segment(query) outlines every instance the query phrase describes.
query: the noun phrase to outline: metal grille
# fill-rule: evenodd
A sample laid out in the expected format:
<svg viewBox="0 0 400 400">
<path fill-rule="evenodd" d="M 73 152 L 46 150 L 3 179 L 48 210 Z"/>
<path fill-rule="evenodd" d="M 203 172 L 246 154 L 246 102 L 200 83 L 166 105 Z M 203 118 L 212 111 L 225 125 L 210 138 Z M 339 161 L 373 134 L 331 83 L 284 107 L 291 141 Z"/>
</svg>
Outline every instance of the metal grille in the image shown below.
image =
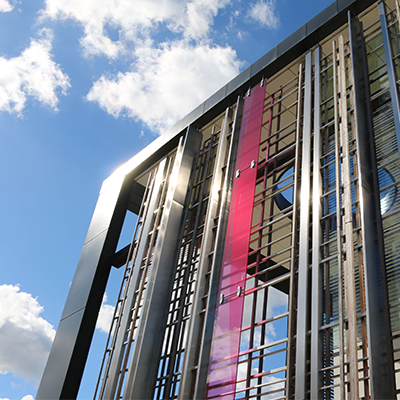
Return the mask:
<svg viewBox="0 0 400 400">
<path fill-rule="evenodd" d="M 296 263 L 297 235 L 292 235 L 296 230 L 295 195 L 298 172 L 296 168 L 295 157 L 298 144 L 298 115 L 301 110 L 302 82 L 302 69 L 298 70 L 297 64 L 286 72 L 287 81 L 274 92 L 274 82 L 266 82 L 267 90 L 271 93 L 266 96 L 263 113 L 263 120 L 256 181 L 246 280 L 244 291 L 244 302 L 240 338 L 239 361 L 236 384 L 235 398 L 265 398 L 284 399 L 289 393 L 289 387 L 292 383 L 287 366 L 290 358 L 289 348 L 295 345 L 290 343 L 292 327 L 295 316 L 295 312 L 289 317 L 290 300 L 293 296 L 291 282 Z"/>
<path fill-rule="evenodd" d="M 163 178 L 159 187 L 154 188 L 157 183 L 156 177 L 158 171 L 156 167 L 149 177 L 128 256 L 121 286 L 106 348 L 94 397 L 99 399 L 108 398 L 120 399 L 123 395 L 126 374 L 128 370 L 132 347 L 135 340 L 135 332 L 140 318 L 142 305 L 155 245 L 157 238 L 158 229 L 162 214 L 168 186 L 168 179 L 172 170 L 173 158 L 169 157 L 166 163 L 162 163 L 158 168 L 163 169 Z M 146 243 L 142 258 L 139 263 L 136 279 L 132 279 L 133 266 L 138 267 L 137 252 L 139 241 Z M 143 222 L 146 218 L 151 220 L 152 229 L 145 238 L 142 233 Z M 154 210 L 148 210 L 151 196 L 157 196 L 157 204 Z M 123 338 L 122 345 L 118 347 L 117 342 L 118 337 Z M 116 372 L 110 373 L 112 362 L 116 367 Z M 123 314 L 128 315 L 123 325 Z M 129 297 L 129 291 L 134 295 Z M 109 380 L 111 374 L 113 381 Z"/>
<path fill-rule="evenodd" d="M 322 230 L 321 257 L 322 300 L 321 313 L 322 363 L 321 367 L 322 385 L 321 390 L 324 398 L 329 399 L 352 396 L 359 398 L 369 398 L 368 346 L 367 341 L 365 291 L 358 181 L 357 148 L 354 130 L 354 106 L 350 50 L 350 43 L 340 36 L 338 42 L 331 43 L 333 51 L 321 59 L 321 117 L 322 153 L 320 169 L 322 180 L 322 194 L 321 198 L 322 212 L 321 226 Z"/>
<path fill-rule="evenodd" d="M 173 285 L 169 302 L 169 310 L 164 335 L 163 345 L 159 363 L 158 374 L 155 387 L 154 399 L 175 399 L 178 395 L 188 332 L 189 320 L 191 313 L 201 251 L 211 184 L 214 172 L 215 158 L 218 146 L 220 131 L 216 132 L 213 131 L 210 138 L 204 142 L 198 156 L 189 195 L 189 199 L 184 218 L 185 222 L 178 252 L 178 258 L 175 269 L 173 270 L 174 276 Z"/>
</svg>

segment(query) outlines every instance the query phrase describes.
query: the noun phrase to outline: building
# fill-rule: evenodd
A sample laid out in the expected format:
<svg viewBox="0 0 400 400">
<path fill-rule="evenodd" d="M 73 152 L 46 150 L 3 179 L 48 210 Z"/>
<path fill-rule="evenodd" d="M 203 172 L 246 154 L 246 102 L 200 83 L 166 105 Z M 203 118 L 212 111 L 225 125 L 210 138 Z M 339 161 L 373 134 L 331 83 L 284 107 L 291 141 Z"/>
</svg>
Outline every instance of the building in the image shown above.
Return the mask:
<svg viewBox="0 0 400 400">
<path fill-rule="evenodd" d="M 130 160 L 104 182 L 36 399 L 70 399 L 76 397 L 110 269 L 126 268 L 97 388 L 93 388 L 95 399 L 370 399 L 400 399 L 400 110 L 399 97 L 400 67 L 399 4 L 392 0 L 381 2 L 366 0 L 338 0 L 239 75 L 170 130 Z M 115 252 L 126 212 L 138 215 L 131 245 Z"/>
</svg>

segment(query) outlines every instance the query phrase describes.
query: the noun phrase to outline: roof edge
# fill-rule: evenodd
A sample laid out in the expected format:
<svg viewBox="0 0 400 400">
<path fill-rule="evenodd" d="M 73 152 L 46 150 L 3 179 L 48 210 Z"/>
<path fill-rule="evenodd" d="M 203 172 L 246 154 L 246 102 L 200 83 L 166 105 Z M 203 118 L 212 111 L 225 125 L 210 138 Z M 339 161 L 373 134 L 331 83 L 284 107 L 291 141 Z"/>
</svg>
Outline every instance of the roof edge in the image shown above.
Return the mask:
<svg viewBox="0 0 400 400">
<path fill-rule="evenodd" d="M 147 168 L 159 157 L 171 150 L 188 127 L 192 125 L 197 128 L 207 120 L 211 120 L 222 112 L 229 105 L 234 103 L 238 96 L 245 94 L 247 90 L 257 84 L 264 77 L 270 77 L 328 36 L 342 25 L 347 22 L 347 14 L 349 10 L 357 15 L 372 5 L 377 0 L 337 0 L 285 39 L 216 92 L 163 134 L 139 152 L 110 175 L 103 183 L 101 192 L 107 189 L 110 181 L 115 175 L 130 174 L 136 169 L 138 174 Z"/>
</svg>

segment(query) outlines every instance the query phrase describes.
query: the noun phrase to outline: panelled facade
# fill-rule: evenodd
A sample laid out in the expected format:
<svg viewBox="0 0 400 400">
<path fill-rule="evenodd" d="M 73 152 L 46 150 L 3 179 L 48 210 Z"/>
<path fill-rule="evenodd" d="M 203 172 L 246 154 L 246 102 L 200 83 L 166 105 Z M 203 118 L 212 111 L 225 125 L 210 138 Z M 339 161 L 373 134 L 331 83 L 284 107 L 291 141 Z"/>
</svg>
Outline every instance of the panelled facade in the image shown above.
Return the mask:
<svg viewBox="0 0 400 400">
<path fill-rule="evenodd" d="M 399 102 L 400 60 L 399 5 L 397 1 L 339 0 L 276 47 L 113 174 L 104 182 L 36 399 L 67 399 L 76 398 L 98 314 L 111 268 L 122 268 L 123 277 L 97 384 L 93 389 L 94 400 L 113 399 L 400 399 L 400 106 Z M 138 216 L 131 243 L 115 252 L 127 213 Z"/>
</svg>

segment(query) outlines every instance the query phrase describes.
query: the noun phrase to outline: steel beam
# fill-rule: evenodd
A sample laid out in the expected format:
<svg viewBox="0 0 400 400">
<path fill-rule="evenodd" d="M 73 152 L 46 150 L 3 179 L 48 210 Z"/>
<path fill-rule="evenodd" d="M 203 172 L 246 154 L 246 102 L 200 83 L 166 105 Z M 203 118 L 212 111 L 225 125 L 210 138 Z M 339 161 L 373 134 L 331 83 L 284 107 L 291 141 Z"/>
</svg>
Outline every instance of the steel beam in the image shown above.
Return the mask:
<svg viewBox="0 0 400 400">
<path fill-rule="evenodd" d="M 295 400 L 301 400 L 305 398 L 306 388 L 307 364 L 308 355 L 307 342 L 308 327 L 307 326 L 309 308 L 307 303 L 309 282 L 309 239 L 310 217 L 310 178 L 311 156 L 311 120 L 312 98 L 312 52 L 310 51 L 306 54 L 305 65 L 305 80 L 304 84 L 305 88 L 304 101 L 302 150 L 301 184 L 300 191 L 300 224 L 298 280 L 297 309 L 296 353 L 295 388 Z M 301 87 L 299 87 L 299 98 L 301 95 Z M 302 118 L 299 112 L 297 119 Z M 293 229 L 295 229 L 295 221 L 293 221 Z"/>
<path fill-rule="evenodd" d="M 366 288 L 366 304 L 371 392 L 371 399 L 396 399 L 395 390 L 394 368 L 386 281 L 386 276 L 382 240 L 382 232 L 379 228 L 380 221 L 379 206 L 375 206 L 379 199 L 379 190 L 377 182 L 377 174 L 375 162 L 375 154 L 371 154 L 374 148 L 370 105 L 370 100 L 365 50 L 362 33 L 362 27 L 358 19 L 349 13 L 350 39 L 353 70 L 355 130 L 357 149 L 357 160 L 359 171 L 358 183 L 359 187 L 361 220 Z M 384 11 L 384 6 L 381 2 L 379 6 L 380 12 Z M 391 96 L 397 97 L 397 88 Z M 388 68 L 391 63 L 387 60 Z"/>
<path fill-rule="evenodd" d="M 340 131 L 342 154 L 342 177 L 343 193 L 342 197 L 343 211 L 343 217 L 342 215 L 345 252 L 345 256 L 343 262 L 343 266 L 345 289 L 345 306 L 347 321 L 347 359 L 349 363 L 349 384 L 350 398 L 359 399 L 358 370 L 357 343 L 357 330 L 356 297 L 354 263 L 353 225 L 351 187 L 349 138 L 348 125 L 347 91 L 346 68 L 344 42 L 342 34 L 339 38 L 339 60 L 338 77 L 340 98 L 339 99 L 340 125 Z"/>
<path fill-rule="evenodd" d="M 297 228 L 298 211 L 299 197 L 298 193 L 299 181 L 300 157 L 301 151 L 300 147 L 301 141 L 301 121 L 300 117 L 302 108 L 303 65 L 299 63 L 298 81 L 296 133 L 296 139 L 294 163 L 293 201 L 292 225 L 291 242 L 291 250 L 289 296 L 289 302 L 288 335 L 288 339 L 286 359 L 286 387 L 285 400 L 292 399 L 295 394 L 295 388 L 294 381 L 295 369 L 293 361 L 296 356 L 296 349 L 293 345 L 295 333 L 294 327 L 295 325 L 295 298 L 294 294 L 296 289 L 295 285 L 297 260 L 296 250 L 298 237 Z"/>
<path fill-rule="evenodd" d="M 175 265 L 171 260 L 176 260 L 177 240 L 181 226 L 181 222 L 193 161 L 199 149 L 201 134 L 193 128 L 189 128 L 184 143 L 179 144 L 173 169 L 168 184 L 169 185 L 162 218 L 160 224 L 156 246 L 154 250 L 153 261 L 149 276 L 134 348 L 126 382 L 123 399 L 148 399 L 153 397 L 154 387 L 158 370 L 158 363 L 162 348 L 163 335 L 159 333 L 163 331 L 168 313 L 169 303 L 165 299 L 169 298 Z"/>
<path fill-rule="evenodd" d="M 345 360 L 344 329 L 344 309 L 343 305 L 344 301 L 343 296 L 344 291 L 343 284 L 343 268 L 342 219 L 341 194 L 342 190 L 341 173 L 341 152 L 339 128 L 339 114 L 338 85 L 337 62 L 337 50 L 336 41 L 333 41 L 332 45 L 333 63 L 333 87 L 334 109 L 334 129 L 335 151 L 335 175 L 336 183 L 336 235 L 338 280 L 339 336 L 339 375 L 340 383 L 339 387 L 340 393 L 340 400 L 345 400 L 345 379 L 344 366 Z"/>
<path fill-rule="evenodd" d="M 133 309 L 136 300 L 137 290 L 141 276 L 141 268 L 144 257 L 145 258 L 148 248 L 148 238 L 151 232 L 154 228 L 154 214 L 159 205 L 160 192 L 163 188 L 162 183 L 164 177 L 166 166 L 166 158 L 164 158 L 159 165 L 148 207 L 147 206 L 146 217 L 144 221 L 140 239 L 138 243 L 135 260 L 133 260 L 133 270 L 125 300 L 121 306 L 121 311 L 122 315 L 120 325 L 116 334 L 117 338 L 113 353 L 104 396 L 105 400 L 115 398 L 115 394 L 117 389 L 117 382 L 121 379 L 124 380 L 124 370 L 120 379 L 120 376 L 121 365 L 124 357 L 127 357 L 126 352 L 123 350 L 126 345 L 128 330 L 131 324 Z"/>
<path fill-rule="evenodd" d="M 314 125 L 313 130 L 314 134 L 313 153 L 313 168 L 312 207 L 312 275 L 311 302 L 311 326 L 310 383 L 310 399 L 317 399 L 321 398 L 319 390 L 321 386 L 320 371 L 321 366 L 322 350 L 321 338 L 319 330 L 321 323 L 321 310 L 320 299 L 321 295 L 320 268 L 321 221 L 322 213 L 321 201 L 320 199 L 322 192 L 322 180 L 320 168 L 320 159 L 322 155 L 322 145 L 320 128 L 321 124 L 320 101 L 321 96 L 320 89 L 320 57 L 321 50 L 319 46 L 315 49 L 314 88 Z"/>
<path fill-rule="evenodd" d="M 222 178 L 225 159 L 228 146 L 228 138 L 230 126 L 232 119 L 232 111 L 229 107 L 225 112 L 225 116 L 219 139 L 217 155 L 216 155 L 212 186 L 210 192 L 208 204 L 208 210 L 205 223 L 198 272 L 198 280 L 195 288 L 194 295 L 193 305 L 188 328 L 188 336 L 182 370 L 181 384 L 179 390 L 179 398 L 186 399 L 192 398 L 194 386 L 197 376 L 194 372 L 196 366 L 199 348 L 203 335 L 204 302 L 203 298 L 208 295 L 207 290 L 207 274 L 209 269 L 210 255 L 213 251 L 213 239 L 214 235 L 213 230 L 215 219 L 217 215 L 220 198 L 220 191 L 223 186 Z"/>
</svg>

